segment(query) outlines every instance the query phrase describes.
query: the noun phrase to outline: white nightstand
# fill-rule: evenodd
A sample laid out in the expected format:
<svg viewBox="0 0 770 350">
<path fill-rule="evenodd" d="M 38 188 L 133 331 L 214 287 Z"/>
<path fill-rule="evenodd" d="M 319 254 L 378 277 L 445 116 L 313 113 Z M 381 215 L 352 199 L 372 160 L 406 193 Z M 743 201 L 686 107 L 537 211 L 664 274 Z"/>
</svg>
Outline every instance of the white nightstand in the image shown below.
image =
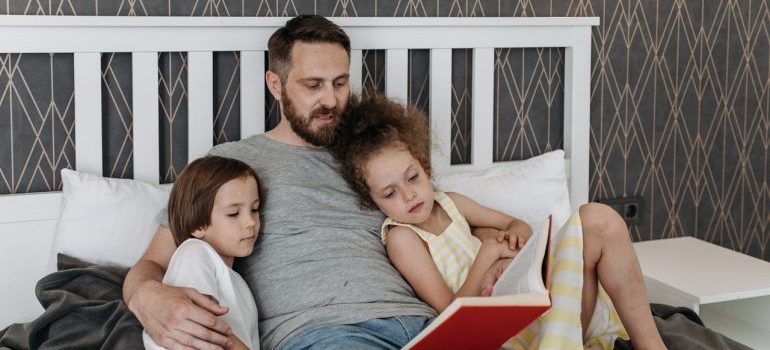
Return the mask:
<svg viewBox="0 0 770 350">
<path fill-rule="evenodd" d="M 708 327 L 746 345 L 756 349 L 770 349 L 770 263 L 691 237 L 682 237 L 633 243 L 640 262 L 649 298 L 651 302 L 690 307 L 698 313 Z"/>
</svg>

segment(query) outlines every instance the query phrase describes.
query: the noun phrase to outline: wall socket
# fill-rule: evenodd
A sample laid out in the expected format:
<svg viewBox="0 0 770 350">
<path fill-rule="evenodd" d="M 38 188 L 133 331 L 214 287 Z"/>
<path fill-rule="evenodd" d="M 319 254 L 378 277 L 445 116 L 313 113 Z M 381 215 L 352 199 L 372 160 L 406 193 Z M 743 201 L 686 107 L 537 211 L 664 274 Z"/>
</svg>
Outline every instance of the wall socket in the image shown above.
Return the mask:
<svg viewBox="0 0 770 350">
<path fill-rule="evenodd" d="M 598 200 L 597 202 L 605 204 L 611 207 L 620 214 L 628 226 L 637 225 L 641 222 L 644 212 L 644 198 L 640 196 L 635 196 L 631 197 L 627 197 L 604 199 Z"/>
</svg>

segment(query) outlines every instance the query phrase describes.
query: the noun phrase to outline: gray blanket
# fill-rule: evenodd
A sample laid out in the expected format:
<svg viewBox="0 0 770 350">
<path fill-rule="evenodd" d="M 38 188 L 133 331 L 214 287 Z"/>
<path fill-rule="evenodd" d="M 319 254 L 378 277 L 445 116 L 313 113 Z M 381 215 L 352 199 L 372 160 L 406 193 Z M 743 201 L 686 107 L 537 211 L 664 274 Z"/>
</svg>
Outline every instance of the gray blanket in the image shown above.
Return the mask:
<svg viewBox="0 0 770 350">
<path fill-rule="evenodd" d="M 41 279 L 36 286 L 36 296 L 45 310 L 43 314 L 30 323 L 13 324 L 0 332 L 0 349 L 142 349 L 143 345 L 141 336 L 142 328 L 137 319 L 128 310 L 122 299 L 122 285 L 127 269 L 109 266 L 76 267 L 53 273 Z M 73 265 L 60 267 L 83 266 L 75 261 Z M 74 262 L 64 261 L 65 265 Z"/>
<path fill-rule="evenodd" d="M 29 323 L 12 325 L 0 332 L 0 350 L 11 349 L 143 349 L 141 326 L 122 300 L 122 285 L 127 269 L 118 267 L 93 265 L 59 254 L 59 271 L 42 278 L 36 286 L 36 295 L 45 310 L 41 316 Z M 698 316 L 690 309 L 653 304 L 652 309 L 657 327 L 669 349 L 744 350 L 748 348 L 704 326 Z M 619 340 L 615 344 L 615 350 L 634 349 L 630 342 Z"/>
<path fill-rule="evenodd" d="M 683 307 L 676 307 L 660 304 L 651 304 L 651 309 L 656 326 L 666 346 L 671 350 L 751 350 L 750 348 L 735 341 L 705 326 L 702 320 L 693 310 Z M 620 339 L 614 343 L 614 350 L 634 350 L 631 342 Z"/>
</svg>

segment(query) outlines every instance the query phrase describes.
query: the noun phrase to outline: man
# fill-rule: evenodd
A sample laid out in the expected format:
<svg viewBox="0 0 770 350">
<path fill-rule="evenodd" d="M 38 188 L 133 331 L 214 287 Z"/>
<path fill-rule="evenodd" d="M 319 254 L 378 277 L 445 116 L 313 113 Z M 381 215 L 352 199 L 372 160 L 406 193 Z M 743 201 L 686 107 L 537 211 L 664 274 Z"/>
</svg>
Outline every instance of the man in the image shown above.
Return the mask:
<svg viewBox="0 0 770 350">
<path fill-rule="evenodd" d="M 281 119 L 278 126 L 264 134 L 217 146 L 209 153 L 242 160 L 254 168 L 260 177 L 263 203 L 261 212 L 262 232 L 252 255 L 236 265 L 254 294 L 258 306 L 260 332 L 264 348 L 399 349 L 423 329 L 436 312 L 416 298 L 411 289 L 389 262 L 378 235 L 383 216 L 378 212 L 360 210 L 356 196 L 339 174 L 333 158 L 323 147 L 331 143 L 335 128 L 348 101 L 350 45 L 347 35 L 335 24 L 320 16 L 299 16 L 289 21 L 273 35 L 268 43 L 270 66 L 266 79 L 269 90 L 281 106 Z M 169 229 L 161 226 L 141 259 L 130 271 L 124 284 L 124 299 L 153 339 L 167 348 L 221 349 L 231 346 L 229 327 L 216 317 L 229 311 L 195 290 L 165 286 L 160 283 L 175 246 Z M 584 280 L 582 316 L 585 325 L 593 312 L 599 278 L 621 312 L 621 318 L 639 348 L 663 348 L 648 308 L 640 271 L 624 222 L 613 210 L 604 205 L 588 204 L 580 208 L 584 239 Z M 501 261 L 486 278 L 490 284 L 502 270 L 505 262 Z"/>
</svg>

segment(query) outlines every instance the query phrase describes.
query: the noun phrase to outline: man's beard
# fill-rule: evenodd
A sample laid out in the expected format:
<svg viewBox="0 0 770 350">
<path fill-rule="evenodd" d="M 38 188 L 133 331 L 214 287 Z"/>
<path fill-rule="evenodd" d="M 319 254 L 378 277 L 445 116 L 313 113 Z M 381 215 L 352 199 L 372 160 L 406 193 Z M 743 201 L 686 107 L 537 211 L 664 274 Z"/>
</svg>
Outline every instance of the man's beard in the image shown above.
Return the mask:
<svg viewBox="0 0 770 350">
<path fill-rule="evenodd" d="M 304 140 L 312 145 L 321 147 L 330 145 L 334 137 L 336 128 L 339 123 L 340 114 L 337 107 L 326 108 L 322 106 L 311 111 L 309 117 L 305 118 L 297 113 L 293 103 L 284 90 L 282 97 L 283 97 L 281 106 L 283 109 L 283 114 L 288 121 L 293 131 Z M 333 123 L 320 127 L 315 130 L 311 129 L 313 120 L 321 115 L 331 114 L 333 119 Z"/>
</svg>

